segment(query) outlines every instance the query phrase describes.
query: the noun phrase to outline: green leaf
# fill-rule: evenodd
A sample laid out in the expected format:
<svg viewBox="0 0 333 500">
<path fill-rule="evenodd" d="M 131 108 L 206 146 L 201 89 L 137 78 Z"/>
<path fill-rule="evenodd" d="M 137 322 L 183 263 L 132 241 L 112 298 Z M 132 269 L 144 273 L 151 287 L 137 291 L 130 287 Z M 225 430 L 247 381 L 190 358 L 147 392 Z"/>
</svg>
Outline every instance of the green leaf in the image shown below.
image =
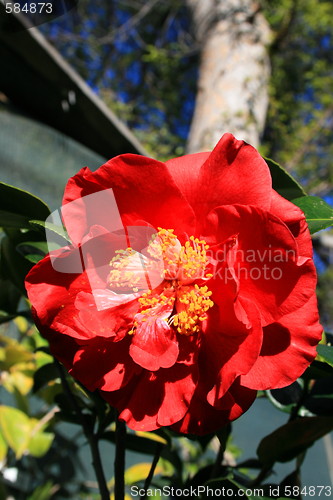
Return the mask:
<svg viewBox="0 0 333 500">
<path fill-rule="evenodd" d="M 129 486 L 144 480 L 146 479 L 150 471 L 151 467 L 151 463 L 146 463 L 142 463 L 136 464 L 130 467 L 126 470 L 124 475 L 125 485 Z M 157 466 L 154 472 L 154 476 L 162 473 L 163 471 L 162 467 Z M 114 477 L 108 484 L 109 488 L 113 488 L 114 484 Z"/>
<path fill-rule="evenodd" d="M 5 280 L 0 278 L 0 310 L 4 312 L 9 314 L 16 315 L 18 305 L 21 298 L 21 294 L 15 286 L 9 280 Z M 0 263 L 0 269 L 1 267 L 1 261 Z"/>
<path fill-rule="evenodd" d="M 31 455 L 38 458 L 44 456 L 51 446 L 54 439 L 54 434 L 47 432 L 38 432 L 35 434 L 33 434 L 28 444 L 28 450 Z"/>
<path fill-rule="evenodd" d="M 5 459 L 7 452 L 8 448 L 7 443 L 4 438 L 1 431 L 0 432 L 0 462 L 3 462 Z"/>
<path fill-rule="evenodd" d="M 143 480 L 145 480 L 149 473 L 151 468 L 151 463 L 138 463 L 140 464 L 136 464 L 129 468 L 125 471 L 125 484 L 127 485 L 131 485 Z M 154 472 L 154 475 L 160 474 L 163 470 L 161 467 L 157 466 Z"/>
<path fill-rule="evenodd" d="M 3 210 L 0 210 L 0 227 L 14 228 L 18 229 L 23 228 L 30 228 L 29 222 L 30 218 L 26 216 L 18 214 Z"/>
<path fill-rule="evenodd" d="M 15 365 L 27 362 L 30 362 L 34 360 L 34 354 L 30 351 L 23 345 L 19 343 L 13 339 L 11 339 L 4 348 L 5 358 L 2 365 L 2 369 L 8 370 Z M 0 335 L 0 340 L 4 339 Z"/>
<path fill-rule="evenodd" d="M 5 227 L 9 227 L 22 228 L 29 227 L 28 223 L 29 219 L 46 219 L 50 213 L 48 206 L 39 198 L 26 191 L 4 183 L 0 182 L 0 226 Z"/>
<path fill-rule="evenodd" d="M 38 254 L 43 257 L 49 252 L 47 244 L 45 241 L 25 241 L 19 244 L 18 243 L 17 248 L 21 255 L 25 256 L 32 253 Z"/>
<path fill-rule="evenodd" d="M 30 418 L 22 411 L 12 407 L 1 405 L 0 408 L 0 431 L 5 441 L 15 453 L 17 459 L 20 459 L 25 452 L 27 452 L 36 457 L 41 457 L 49 450 L 54 438 L 54 434 L 42 431 L 45 424 L 41 427 L 38 419 Z"/>
<path fill-rule="evenodd" d="M 12 320 L 13 319 L 18 315 L 14 314 L 9 314 L 4 311 L 0 310 L 0 324 L 2 324 Z"/>
<path fill-rule="evenodd" d="M 23 242 L 17 245 L 17 249 L 20 254 L 26 259 L 34 264 L 38 263 L 42 259 L 43 259 L 48 252 L 48 247 L 45 241 L 34 242 L 26 241 L 28 242 Z"/>
<path fill-rule="evenodd" d="M 295 198 L 304 197 L 306 194 L 301 186 L 284 168 L 274 161 L 268 158 L 264 158 L 270 170 L 272 178 L 272 185 L 275 190 L 282 196 L 286 199 L 291 201 Z"/>
<path fill-rule="evenodd" d="M 29 222 L 31 227 L 41 230 L 43 229 L 53 233 L 57 237 L 55 240 L 59 245 L 60 246 L 64 246 L 71 242 L 67 232 L 65 228 L 51 223 L 45 222 L 41 220 L 30 220 Z"/>
<path fill-rule="evenodd" d="M 261 463 L 266 466 L 270 467 L 276 462 L 286 462 L 291 460 L 307 449 L 317 440 L 322 437 L 333 429 L 333 417 L 304 417 L 290 422 L 279 428 L 262 440 L 257 450 L 257 454 Z"/>
<path fill-rule="evenodd" d="M 59 375 L 59 370 L 56 364 L 52 362 L 42 366 L 35 372 L 34 377 L 34 382 L 33 391 L 34 393 L 43 387 L 49 382 L 59 378 L 60 374 Z"/>
<path fill-rule="evenodd" d="M 0 430 L 2 433 L 3 437 L 7 443 L 14 451 L 17 459 L 21 458 L 28 445 L 31 427 L 29 417 L 21 411 L 15 408 L 1 405 L 0 408 Z"/>
<path fill-rule="evenodd" d="M 53 495 L 53 490 L 54 486 L 52 482 L 53 481 L 49 481 L 44 484 L 36 488 L 36 489 L 33 493 L 33 494 L 28 497 L 27 500 L 49 500 Z"/>
<path fill-rule="evenodd" d="M 167 446 L 167 441 L 159 436 L 152 433 L 139 433 L 139 435 L 135 434 L 128 433 L 126 437 L 126 444 L 127 448 L 131 450 L 139 453 L 143 453 L 153 455 L 156 453 L 156 449 L 158 444 L 166 444 Z M 106 431 L 101 435 L 101 439 L 110 441 L 114 443 L 115 441 L 115 431 Z"/>
<path fill-rule="evenodd" d="M 0 271 L 2 279 L 8 279 L 20 290 L 22 294 L 26 294 L 24 283 L 25 277 L 30 270 L 31 266 L 16 250 L 16 242 L 8 237 L 4 237 L 1 241 L 1 264 Z"/>
<path fill-rule="evenodd" d="M 322 344 L 318 344 L 317 348 L 317 352 L 322 359 L 331 366 L 333 367 L 333 346 L 330 346 Z"/>
<path fill-rule="evenodd" d="M 304 212 L 311 234 L 315 233 L 321 230 L 329 227 L 333 225 L 333 208 L 320 198 L 315 196 L 302 196 L 302 197 L 291 200 L 297 206 Z"/>
<path fill-rule="evenodd" d="M 316 360 L 312 362 L 312 363 L 307 369 L 301 377 L 307 380 L 315 379 L 319 379 L 333 376 L 333 367 L 332 367 L 326 363 Z"/>
</svg>

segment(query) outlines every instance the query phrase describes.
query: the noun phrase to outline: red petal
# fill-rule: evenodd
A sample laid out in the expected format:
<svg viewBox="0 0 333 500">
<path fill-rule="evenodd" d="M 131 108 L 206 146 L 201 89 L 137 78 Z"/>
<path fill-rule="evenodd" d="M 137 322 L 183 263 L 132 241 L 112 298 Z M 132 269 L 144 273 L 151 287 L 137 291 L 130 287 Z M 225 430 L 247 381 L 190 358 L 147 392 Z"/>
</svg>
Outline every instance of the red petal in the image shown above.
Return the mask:
<svg viewBox="0 0 333 500">
<path fill-rule="evenodd" d="M 120 418 L 124 420 L 131 429 L 145 431 L 154 430 L 163 425 L 171 425 L 182 418 L 187 410 L 189 402 L 192 397 L 195 387 L 195 377 L 196 369 L 195 365 L 188 366 L 178 363 L 170 369 L 161 370 L 155 374 L 148 371 L 144 371 L 131 382 L 131 384 L 124 389 L 113 393 L 102 392 L 102 396 L 120 411 Z"/>
<path fill-rule="evenodd" d="M 54 270 L 49 256 L 47 256 L 33 267 L 26 278 L 26 287 L 29 299 L 33 306 L 38 319 L 42 334 L 44 328 L 68 335 L 78 339 L 84 340 L 93 336 L 84 328 L 80 328 L 75 324 L 74 319 L 78 312 L 74 304 L 77 294 L 81 291 L 90 289 L 86 274 L 75 274 L 61 273 Z"/>
<path fill-rule="evenodd" d="M 169 378 L 165 378 L 164 391 L 164 396 L 163 403 L 159 409 L 157 419 L 158 424 L 161 426 L 169 426 L 180 420 L 185 415 L 196 387 L 196 385 L 193 374 L 197 372 L 196 367 L 190 367 L 177 363 L 175 372 L 169 374 Z"/>
<path fill-rule="evenodd" d="M 100 305 L 102 300 L 105 302 L 110 302 L 110 308 L 105 308 L 105 310 L 97 310 L 95 297 L 91 293 L 83 292 L 78 293 L 75 300 L 76 313 L 73 319 L 73 323 L 81 329 L 86 329 L 91 337 L 99 336 L 108 338 L 117 336 L 117 340 L 121 339 L 131 328 L 133 324 L 133 319 L 139 307 L 137 300 L 133 300 L 133 295 L 117 295 L 105 290 L 98 290 L 93 292 L 95 292 Z"/>
<path fill-rule="evenodd" d="M 272 190 L 271 206 L 269 211 L 284 222 L 289 225 L 298 222 L 302 219 L 304 219 L 304 215 L 300 208 L 284 198 L 274 190 Z"/>
<path fill-rule="evenodd" d="M 172 306 L 165 312 L 160 311 L 152 315 L 137 314 L 135 318 L 138 324 L 132 338 L 132 342 L 130 348 L 130 354 L 132 358 L 137 364 L 146 369 L 154 371 L 163 368 L 168 368 L 174 365 L 178 359 L 179 350 L 174 329 L 169 326 L 166 320 L 170 315 L 172 310 Z"/>
<path fill-rule="evenodd" d="M 316 297 L 315 293 L 308 302 L 303 307 L 292 313 L 283 317 L 280 321 L 264 328 L 264 339 L 262 349 L 259 357 L 247 375 L 241 376 L 242 384 L 250 388 L 263 390 L 284 387 L 295 381 L 304 371 L 316 356 L 316 346 L 321 338 L 323 329 L 319 323 Z"/>
<path fill-rule="evenodd" d="M 126 385 L 133 376 L 140 372 L 140 368 L 132 361 L 128 353 L 129 345 L 129 341 L 127 338 L 120 342 L 112 342 L 105 340 L 96 342 L 96 341 L 89 342 L 78 351 L 75 356 L 72 370 L 70 371 L 71 375 L 85 385 L 91 391 L 98 389 L 106 391 L 115 391 Z"/>
<path fill-rule="evenodd" d="M 184 232 L 190 232 L 194 225 L 194 215 L 189 205 L 174 182 L 164 163 L 139 155 L 127 154 L 114 158 L 99 168 L 96 172 L 92 173 L 87 169 L 81 171 L 69 181 L 65 191 L 64 204 L 93 193 L 112 188 L 124 226 L 133 226 L 137 220 L 145 220 L 154 227 L 174 228 L 177 236 Z M 71 209 L 64 213 L 65 224 L 71 237 L 77 241 L 81 239 L 91 225 L 99 224 L 111 231 L 115 231 L 107 200 L 106 198 L 102 208 L 100 205 L 93 208 L 90 203 L 87 211 L 83 199 L 78 204 L 73 215 Z M 113 203 L 110 197 L 110 206 L 114 212 Z"/>
<path fill-rule="evenodd" d="M 204 154 L 192 155 L 186 159 L 182 158 L 174 160 L 168 163 L 168 167 L 193 208 L 197 218 L 202 220 L 213 209 L 218 206 L 236 204 L 253 205 L 266 210 L 270 209 L 272 183 L 269 169 L 266 163 L 256 150 L 245 142 L 236 140 L 231 134 L 225 134 L 211 153 L 205 158 Z M 189 188 L 184 187 L 190 180 L 190 174 L 184 172 L 185 168 L 180 167 L 180 165 L 184 161 L 187 169 L 193 160 L 193 174 L 191 180 L 193 187 Z M 199 164 L 203 161 L 199 174 Z"/>
<path fill-rule="evenodd" d="M 191 206 L 195 208 L 197 197 L 201 187 L 198 183 L 198 179 L 200 174 L 200 170 L 202 166 L 211 154 L 212 153 L 199 153 L 187 155 L 168 160 L 166 163 L 167 168 L 171 175 L 175 183 Z M 191 234 L 195 234 L 193 230 Z"/>
<path fill-rule="evenodd" d="M 42 334 L 49 342 L 50 346 L 50 350 L 53 356 L 57 359 L 64 365 L 67 370 L 71 369 L 73 365 L 73 361 L 77 350 L 81 348 L 81 345 L 73 338 L 69 336 L 55 332 L 50 329 L 46 327 L 41 325 L 37 317 L 34 313 L 34 309 L 32 308 L 33 313 L 36 325 L 39 330 Z"/>
<path fill-rule="evenodd" d="M 235 381 L 229 392 L 224 397 L 224 409 L 214 409 L 205 399 L 205 394 L 199 388 L 193 397 L 191 403 L 187 412 L 183 419 L 172 426 L 173 429 L 179 432 L 200 435 L 214 432 L 221 428 L 231 421 L 237 418 L 249 408 L 255 399 L 257 392 L 240 386 L 239 381 Z"/>
<path fill-rule="evenodd" d="M 296 310 L 304 304 L 312 295 L 316 285 L 316 274 L 312 259 L 298 255 L 298 249 L 295 239 L 290 231 L 284 223 L 273 215 L 258 208 L 236 205 L 231 207 L 219 207 L 212 213 L 210 233 L 215 234 L 217 239 L 222 242 L 227 240 L 234 236 L 236 244 L 225 254 L 229 268 L 233 269 L 239 283 L 239 296 L 254 302 L 261 313 L 263 324 L 269 324 L 277 320 L 282 316 Z"/>
<path fill-rule="evenodd" d="M 233 309 L 228 311 L 223 308 L 220 323 L 216 325 L 216 328 L 206 332 L 203 338 L 199 360 L 199 367 L 200 373 L 206 373 L 204 383 L 210 381 L 210 386 L 207 391 L 208 393 L 207 400 L 214 407 L 219 408 L 224 396 L 234 382 L 241 374 L 245 374 L 249 371 L 256 361 L 259 355 L 262 344 L 262 330 L 260 322 L 260 316 L 255 306 L 250 301 L 244 301 L 244 306 L 247 316 L 247 325 L 245 325 L 234 317 L 234 326 L 230 330 L 230 317 L 234 315 Z M 218 330 L 223 328 L 223 316 L 229 315 L 229 326 L 228 330 Z M 210 376 L 206 375 L 210 372 Z"/>
<path fill-rule="evenodd" d="M 281 196 L 273 190 L 272 193 L 272 202 L 270 212 L 283 221 L 289 228 L 296 240 L 298 248 L 299 254 L 306 257 L 313 257 L 312 243 L 311 238 L 304 214 L 301 209 Z"/>
</svg>

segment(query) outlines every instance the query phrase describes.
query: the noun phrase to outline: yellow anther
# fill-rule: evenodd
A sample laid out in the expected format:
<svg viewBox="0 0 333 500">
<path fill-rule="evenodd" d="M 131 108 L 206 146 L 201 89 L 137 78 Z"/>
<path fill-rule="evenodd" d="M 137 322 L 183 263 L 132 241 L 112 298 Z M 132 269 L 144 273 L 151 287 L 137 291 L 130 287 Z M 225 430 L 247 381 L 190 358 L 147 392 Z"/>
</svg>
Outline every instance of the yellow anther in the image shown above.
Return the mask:
<svg viewBox="0 0 333 500">
<path fill-rule="evenodd" d="M 180 334 L 190 335 L 199 331 L 201 327 L 199 323 L 204 321 L 208 318 L 206 312 L 214 305 L 213 301 L 209 298 L 212 295 L 207 286 L 200 287 L 196 284 L 193 288 L 185 286 L 180 289 L 178 293 L 177 300 L 186 307 L 172 317 L 172 322 Z"/>
</svg>

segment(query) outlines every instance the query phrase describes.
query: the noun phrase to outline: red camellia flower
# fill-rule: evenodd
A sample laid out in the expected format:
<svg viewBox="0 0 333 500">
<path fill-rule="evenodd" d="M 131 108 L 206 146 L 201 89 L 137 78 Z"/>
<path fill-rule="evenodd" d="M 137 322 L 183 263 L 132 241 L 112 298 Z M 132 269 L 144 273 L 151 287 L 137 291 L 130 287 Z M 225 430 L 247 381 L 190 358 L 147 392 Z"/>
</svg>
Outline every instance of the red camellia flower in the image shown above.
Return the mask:
<svg viewBox="0 0 333 500">
<path fill-rule="evenodd" d="M 316 346 L 323 332 L 318 320 L 315 291 L 316 279 L 310 236 L 304 216 L 300 209 L 274 191 L 268 166 L 253 147 L 226 134 L 211 153 L 200 153 L 177 158 L 164 163 L 132 154 L 120 155 L 93 172 L 86 167 L 68 181 L 63 202 L 62 217 L 71 241 L 70 245 L 47 256 L 36 265 L 27 276 L 26 285 L 36 322 L 43 335 L 49 340 L 52 352 L 65 366 L 71 374 L 91 391 L 97 390 L 112 405 L 117 408 L 121 418 L 134 430 L 153 430 L 165 425 L 186 433 L 202 434 L 213 431 L 241 415 L 254 402 L 256 391 L 287 386 L 299 377 L 316 355 Z"/>
</svg>

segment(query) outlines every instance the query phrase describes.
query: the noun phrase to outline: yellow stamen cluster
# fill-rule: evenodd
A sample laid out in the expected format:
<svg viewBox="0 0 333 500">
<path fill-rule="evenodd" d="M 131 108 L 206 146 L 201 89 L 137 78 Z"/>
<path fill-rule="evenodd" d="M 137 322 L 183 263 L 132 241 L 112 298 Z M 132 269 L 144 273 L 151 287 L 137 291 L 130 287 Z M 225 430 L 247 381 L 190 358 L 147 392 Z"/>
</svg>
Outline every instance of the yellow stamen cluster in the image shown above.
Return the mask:
<svg viewBox="0 0 333 500">
<path fill-rule="evenodd" d="M 185 242 L 185 246 L 182 246 L 179 255 L 179 272 L 181 273 L 180 280 L 189 280 L 199 279 L 205 277 L 205 270 L 208 263 L 207 253 L 206 251 L 209 247 L 204 240 L 200 240 L 191 236 L 189 241 Z M 212 275 L 208 275 L 207 277 L 212 277 Z"/>
<path fill-rule="evenodd" d="M 180 244 L 175 234 L 173 229 L 165 229 L 158 227 L 158 233 L 151 239 L 147 250 L 152 258 L 163 262 L 164 267 L 161 271 L 161 276 L 167 279 L 173 279 L 177 268 L 178 262 Z"/>
<path fill-rule="evenodd" d="M 173 308 L 175 300 L 175 295 L 166 295 L 170 289 L 167 287 L 161 295 L 152 292 L 151 290 L 146 293 L 142 294 L 138 301 L 141 307 L 138 316 L 140 316 L 140 322 L 146 322 L 151 317 L 156 316 L 154 315 L 160 316 L 159 311 L 156 311 L 156 308 L 161 309 L 165 306 L 168 306 L 169 311 Z M 133 323 L 132 329 L 128 332 L 130 335 L 134 334 L 136 329 L 138 325 L 138 319 L 135 319 Z"/>
<path fill-rule="evenodd" d="M 157 306 L 161 308 L 165 306 L 173 306 L 175 301 L 175 295 L 167 295 L 169 288 L 165 288 L 162 294 L 153 294 L 152 290 L 143 294 L 138 300 L 142 309 L 140 310 L 140 314 L 147 315 L 151 314 L 153 312 L 152 309 Z"/>
<path fill-rule="evenodd" d="M 195 284 L 194 287 L 183 287 L 178 294 L 177 299 L 180 303 L 184 305 L 184 309 L 171 318 L 170 322 L 172 322 L 180 334 L 189 335 L 197 332 L 201 329 L 199 323 L 207 319 L 207 311 L 215 304 L 210 298 L 212 292 L 208 290 L 207 286 L 200 287 Z"/>
<path fill-rule="evenodd" d="M 121 288 L 132 289 L 133 292 L 138 292 L 138 285 L 140 281 L 140 276 L 136 275 L 133 271 L 128 270 L 131 263 L 137 253 L 131 248 L 129 247 L 125 250 L 115 250 L 117 255 L 112 258 L 110 262 L 111 270 L 108 277 L 108 284 L 114 288 Z"/>
<path fill-rule="evenodd" d="M 163 282 L 159 287 L 142 294 L 138 300 L 140 307 L 138 312 L 135 316 L 132 328 L 128 333 L 133 335 L 140 323 L 158 318 L 173 326 L 180 335 L 190 335 L 199 332 L 202 327 L 201 323 L 207 319 L 207 312 L 214 304 L 210 297 L 212 293 L 207 286 L 201 286 L 194 284 L 195 280 L 206 280 L 213 276 L 205 271 L 209 262 L 207 254 L 209 247 L 204 240 L 191 236 L 183 247 L 172 229 L 164 229 L 159 227 L 157 232 L 150 241 L 145 254 L 136 252 L 131 247 L 124 250 L 118 250 L 110 263 L 111 269 L 108 279 L 108 283 L 118 289 L 126 287 L 132 293 L 144 288 L 142 284 L 151 284 L 144 279 L 147 273 L 157 270 Z M 139 258 L 145 262 L 138 262 Z"/>
</svg>

